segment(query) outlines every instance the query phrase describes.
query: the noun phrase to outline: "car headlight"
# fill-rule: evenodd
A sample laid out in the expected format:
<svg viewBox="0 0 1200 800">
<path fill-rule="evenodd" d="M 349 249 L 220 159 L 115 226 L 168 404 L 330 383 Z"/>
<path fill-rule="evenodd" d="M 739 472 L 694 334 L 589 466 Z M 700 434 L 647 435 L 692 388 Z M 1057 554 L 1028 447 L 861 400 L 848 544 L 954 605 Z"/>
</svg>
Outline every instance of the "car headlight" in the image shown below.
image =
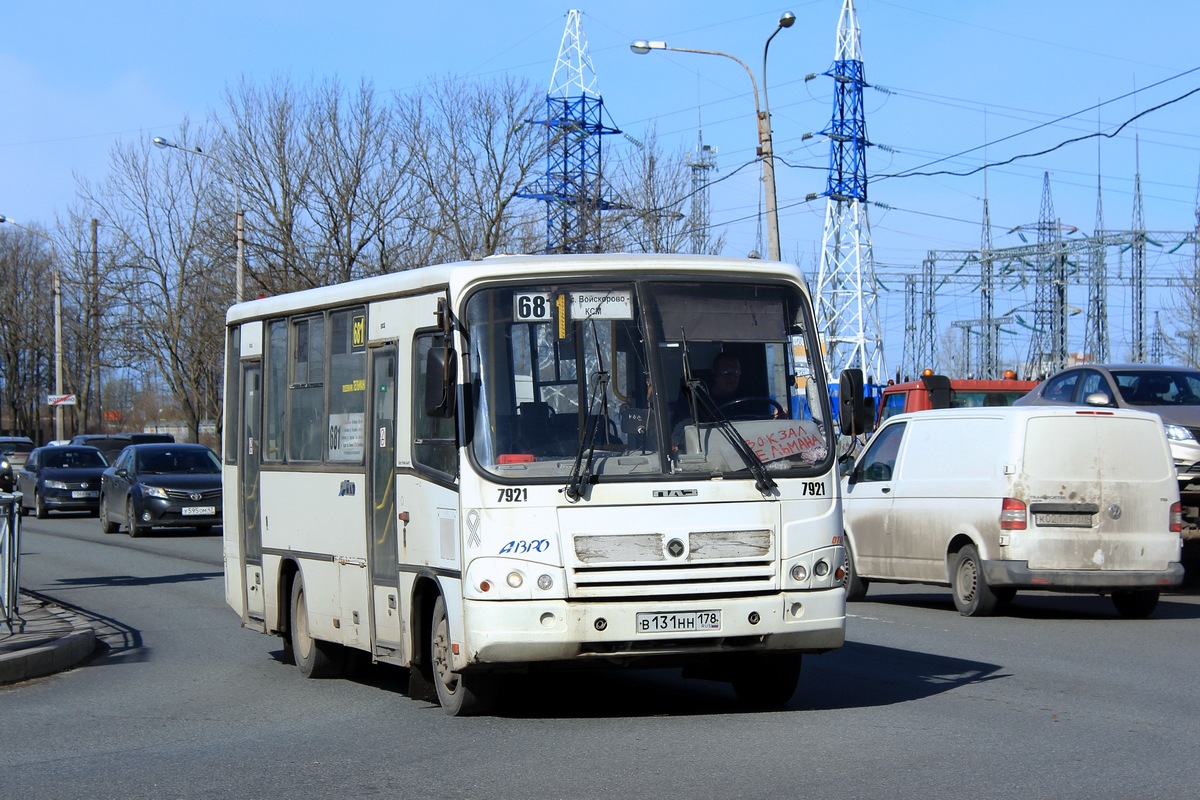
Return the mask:
<svg viewBox="0 0 1200 800">
<path fill-rule="evenodd" d="M 1164 423 L 1165 432 L 1168 439 L 1174 441 L 1195 441 L 1195 438 L 1189 429 L 1183 426 L 1172 424 Z"/>
<path fill-rule="evenodd" d="M 59 490 L 65 490 L 69 487 L 65 482 L 56 480 L 46 480 L 43 485 L 47 488 Z"/>
<path fill-rule="evenodd" d="M 153 497 L 163 499 L 167 499 L 168 497 L 166 490 L 160 487 L 148 486 L 143 485 L 142 490 L 143 494 L 148 497 Z"/>
</svg>

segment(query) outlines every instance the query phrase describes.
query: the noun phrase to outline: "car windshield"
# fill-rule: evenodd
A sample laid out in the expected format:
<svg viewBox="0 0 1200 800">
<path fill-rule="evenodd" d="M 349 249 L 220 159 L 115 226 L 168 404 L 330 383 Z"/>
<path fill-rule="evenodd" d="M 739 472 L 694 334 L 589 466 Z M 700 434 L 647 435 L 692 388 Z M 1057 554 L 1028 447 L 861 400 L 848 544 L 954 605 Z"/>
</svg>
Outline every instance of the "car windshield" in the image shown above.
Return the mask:
<svg viewBox="0 0 1200 800">
<path fill-rule="evenodd" d="M 105 467 L 106 463 L 100 452 L 90 450 L 64 450 L 47 453 L 43 462 L 43 466 L 50 469 L 79 469 Z"/>
<path fill-rule="evenodd" d="M 827 397 L 820 390 L 820 366 L 807 355 L 819 353 L 800 290 L 782 282 L 661 281 L 638 282 L 536 283 L 481 290 L 468 300 L 471 405 L 475 413 L 471 445 L 475 464 L 501 478 L 571 482 L 671 475 L 683 480 L 702 475 L 761 479 L 759 461 L 769 472 L 790 475 L 816 474 L 827 468 L 832 446 Z"/>
<path fill-rule="evenodd" d="M 137 468 L 140 473 L 173 474 L 216 474 L 220 472 L 219 462 L 207 449 L 161 449 L 142 451 L 137 454 Z"/>
<path fill-rule="evenodd" d="M 1134 406 L 1187 405 L 1200 405 L 1200 371 L 1184 370 L 1171 371 L 1130 369 L 1110 371 L 1117 384 L 1123 398 L 1127 403 Z"/>
</svg>

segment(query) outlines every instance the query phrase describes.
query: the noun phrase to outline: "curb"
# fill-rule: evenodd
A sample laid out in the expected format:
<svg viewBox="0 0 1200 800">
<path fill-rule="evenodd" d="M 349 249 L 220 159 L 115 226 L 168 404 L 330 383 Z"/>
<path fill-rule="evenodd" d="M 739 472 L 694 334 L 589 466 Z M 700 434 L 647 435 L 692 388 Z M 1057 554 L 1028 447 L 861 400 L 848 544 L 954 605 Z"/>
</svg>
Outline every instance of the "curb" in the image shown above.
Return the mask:
<svg viewBox="0 0 1200 800">
<path fill-rule="evenodd" d="M 96 649 L 95 631 L 92 627 L 84 625 L 73 615 L 60 609 L 46 607 L 40 610 L 43 615 L 55 617 L 69 632 L 48 640 L 44 637 L 31 638 L 30 646 L 0 653 L 0 686 L 45 676 L 71 669 L 90 657 Z"/>
</svg>

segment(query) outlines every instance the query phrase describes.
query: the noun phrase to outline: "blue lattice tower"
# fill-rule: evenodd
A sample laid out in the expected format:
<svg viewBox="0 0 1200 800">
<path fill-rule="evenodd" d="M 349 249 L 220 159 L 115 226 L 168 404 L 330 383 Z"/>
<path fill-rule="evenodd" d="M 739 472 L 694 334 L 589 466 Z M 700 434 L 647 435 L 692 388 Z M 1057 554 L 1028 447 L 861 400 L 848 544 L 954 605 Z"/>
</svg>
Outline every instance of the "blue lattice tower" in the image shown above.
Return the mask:
<svg viewBox="0 0 1200 800">
<path fill-rule="evenodd" d="M 867 207 L 866 149 L 868 144 L 862 98 L 865 81 L 861 50 L 861 37 L 853 0 L 844 0 L 839 21 L 835 62 L 826 74 L 834 79 L 833 115 L 829 126 L 822 132 L 830 140 L 830 164 L 826 192 L 827 202 L 822 251 L 816 294 L 817 323 L 827 347 L 826 364 L 832 376 L 849 367 L 860 367 L 870 379 L 881 379 L 885 374 L 882 343 L 877 314 L 873 251 Z"/>
<path fill-rule="evenodd" d="M 595 252 L 601 249 L 599 212 L 615 206 L 606 199 L 602 182 L 602 136 L 621 132 L 617 129 L 603 125 L 604 107 L 580 22 L 581 11 L 570 10 L 546 101 L 546 118 L 530 122 L 546 126 L 547 138 L 546 174 L 540 181 L 517 192 L 517 196 L 540 200 L 547 204 L 547 253 L 572 253 Z"/>
</svg>

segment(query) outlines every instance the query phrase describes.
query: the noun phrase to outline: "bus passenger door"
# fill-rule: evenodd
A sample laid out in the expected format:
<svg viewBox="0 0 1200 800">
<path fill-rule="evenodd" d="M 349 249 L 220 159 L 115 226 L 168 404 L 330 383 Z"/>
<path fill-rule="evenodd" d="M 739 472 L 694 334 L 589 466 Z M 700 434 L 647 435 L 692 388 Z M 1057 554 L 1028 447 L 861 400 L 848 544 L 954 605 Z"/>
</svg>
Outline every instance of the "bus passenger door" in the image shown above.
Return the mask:
<svg viewBox="0 0 1200 800">
<path fill-rule="evenodd" d="M 397 518 L 395 494 L 395 422 L 398 366 L 396 344 L 388 343 L 370 350 L 371 419 L 367 471 L 369 504 L 367 526 L 372 589 L 372 651 L 375 656 L 387 660 L 403 658 L 403 632 L 398 576 Z"/>
<path fill-rule="evenodd" d="M 262 534 L 260 523 L 259 467 L 261 462 L 261 362 L 245 362 L 242 367 L 242 405 L 240 417 L 243 427 L 238 456 L 240 468 L 240 520 L 243 555 L 243 594 L 246 599 L 246 617 L 262 622 L 265 614 L 264 589 L 262 582 Z"/>
</svg>

